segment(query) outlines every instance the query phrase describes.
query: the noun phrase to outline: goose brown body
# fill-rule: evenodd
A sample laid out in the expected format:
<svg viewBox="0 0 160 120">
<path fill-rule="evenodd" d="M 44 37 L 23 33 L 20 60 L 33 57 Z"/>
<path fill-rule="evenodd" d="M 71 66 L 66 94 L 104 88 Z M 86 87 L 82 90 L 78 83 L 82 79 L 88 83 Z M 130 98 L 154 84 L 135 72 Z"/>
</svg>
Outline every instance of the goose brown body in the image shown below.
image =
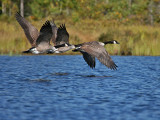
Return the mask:
<svg viewBox="0 0 160 120">
<path fill-rule="evenodd" d="M 73 50 L 74 52 L 79 51 L 83 54 L 83 57 L 84 59 L 91 68 L 95 68 L 95 57 L 103 64 L 109 68 L 115 70 L 116 70 L 118 66 L 117 66 L 111 58 L 109 54 L 104 47 L 105 44 L 120 44 L 116 41 L 117 42 L 113 41 L 113 43 L 111 42 L 105 43 L 94 41 L 91 42 L 86 42 L 82 44 L 78 45 L 77 46 L 76 44 L 77 48 Z"/>
</svg>

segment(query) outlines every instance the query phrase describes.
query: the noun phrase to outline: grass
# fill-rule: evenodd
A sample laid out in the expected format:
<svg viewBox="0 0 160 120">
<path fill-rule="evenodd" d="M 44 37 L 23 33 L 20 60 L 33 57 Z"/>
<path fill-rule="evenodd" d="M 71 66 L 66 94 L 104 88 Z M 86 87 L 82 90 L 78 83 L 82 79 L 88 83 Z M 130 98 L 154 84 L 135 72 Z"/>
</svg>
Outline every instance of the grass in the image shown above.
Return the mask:
<svg viewBox="0 0 160 120">
<path fill-rule="evenodd" d="M 55 20 L 55 23 L 58 25 L 65 23 L 68 31 L 70 35 L 70 43 L 73 44 L 77 44 L 90 41 L 104 41 L 116 39 L 119 43 L 120 41 L 120 45 L 107 45 L 106 48 L 108 52 L 112 55 L 136 55 L 159 56 L 160 54 L 160 30 L 159 26 L 153 26 L 155 27 L 150 26 L 140 25 L 122 25 L 118 23 L 114 22 L 109 22 L 105 20 L 97 21 L 88 19 L 77 22 L 76 23 L 72 22 L 72 20 L 65 19 L 63 20 Z M 1 55 L 6 54 L 12 55 L 13 54 L 21 54 L 21 51 L 23 51 L 31 47 L 25 36 L 25 35 L 22 29 L 18 23 L 14 20 L 10 22 L 8 22 L 0 21 L 1 26 L 0 27 L 0 53 Z M 28 20 L 39 30 L 41 26 L 45 21 L 47 19 L 44 19 L 40 21 L 36 21 Z M 78 54 L 76 53 L 72 53 L 74 52 L 70 51 L 62 54 Z"/>
</svg>

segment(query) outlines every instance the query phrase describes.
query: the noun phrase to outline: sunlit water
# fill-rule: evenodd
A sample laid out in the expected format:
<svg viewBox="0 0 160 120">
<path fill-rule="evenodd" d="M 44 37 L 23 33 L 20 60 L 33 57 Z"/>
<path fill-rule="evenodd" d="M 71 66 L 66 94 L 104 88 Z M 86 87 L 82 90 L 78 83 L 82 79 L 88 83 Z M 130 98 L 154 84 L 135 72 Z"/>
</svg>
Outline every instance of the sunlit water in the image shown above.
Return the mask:
<svg viewBox="0 0 160 120">
<path fill-rule="evenodd" d="M 107 68 L 98 61 L 96 61 L 96 68 L 92 70 L 88 66 L 84 61 L 82 56 L 7 56 L 0 56 L 0 120 L 160 120 L 160 57 L 139 57 L 131 56 L 127 57 L 117 56 L 112 56 L 113 59 L 118 66 L 118 70 L 114 71 Z"/>
</svg>

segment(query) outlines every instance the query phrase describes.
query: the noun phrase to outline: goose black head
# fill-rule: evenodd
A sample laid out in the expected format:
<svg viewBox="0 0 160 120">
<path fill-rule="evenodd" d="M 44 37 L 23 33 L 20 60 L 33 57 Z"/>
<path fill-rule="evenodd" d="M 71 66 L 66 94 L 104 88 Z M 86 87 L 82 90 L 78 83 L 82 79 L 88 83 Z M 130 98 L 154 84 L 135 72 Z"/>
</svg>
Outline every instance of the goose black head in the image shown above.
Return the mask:
<svg viewBox="0 0 160 120">
<path fill-rule="evenodd" d="M 115 40 L 111 41 L 114 43 L 112 44 L 121 44 Z"/>
</svg>

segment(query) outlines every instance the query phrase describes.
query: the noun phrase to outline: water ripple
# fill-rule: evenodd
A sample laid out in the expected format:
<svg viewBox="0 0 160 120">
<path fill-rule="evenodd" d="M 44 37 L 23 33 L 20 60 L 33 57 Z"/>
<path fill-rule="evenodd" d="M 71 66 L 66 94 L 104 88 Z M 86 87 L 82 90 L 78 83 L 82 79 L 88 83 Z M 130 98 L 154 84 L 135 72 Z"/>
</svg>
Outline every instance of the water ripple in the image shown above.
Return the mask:
<svg viewBox="0 0 160 120">
<path fill-rule="evenodd" d="M 160 57 L 156 57 L 120 56 L 112 56 L 113 59 L 118 66 L 118 70 L 114 71 L 110 70 L 96 60 L 97 64 L 95 69 L 90 69 L 81 56 L 45 56 L 40 56 L 0 56 L 0 82 L 1 80 L 0 89 L 0 119 L 8 120 L 33 119 L 48 119 L 63 120 L 61 119 L 70 120 L 99 120 L 97 119 L 104 120 L 108 119 L 119 120 L 121 119 L 126 120 L 136 120 L 140 119 L 151 120 L 159 120 L 160 116 L 160 71 Z"/>
</svg>

